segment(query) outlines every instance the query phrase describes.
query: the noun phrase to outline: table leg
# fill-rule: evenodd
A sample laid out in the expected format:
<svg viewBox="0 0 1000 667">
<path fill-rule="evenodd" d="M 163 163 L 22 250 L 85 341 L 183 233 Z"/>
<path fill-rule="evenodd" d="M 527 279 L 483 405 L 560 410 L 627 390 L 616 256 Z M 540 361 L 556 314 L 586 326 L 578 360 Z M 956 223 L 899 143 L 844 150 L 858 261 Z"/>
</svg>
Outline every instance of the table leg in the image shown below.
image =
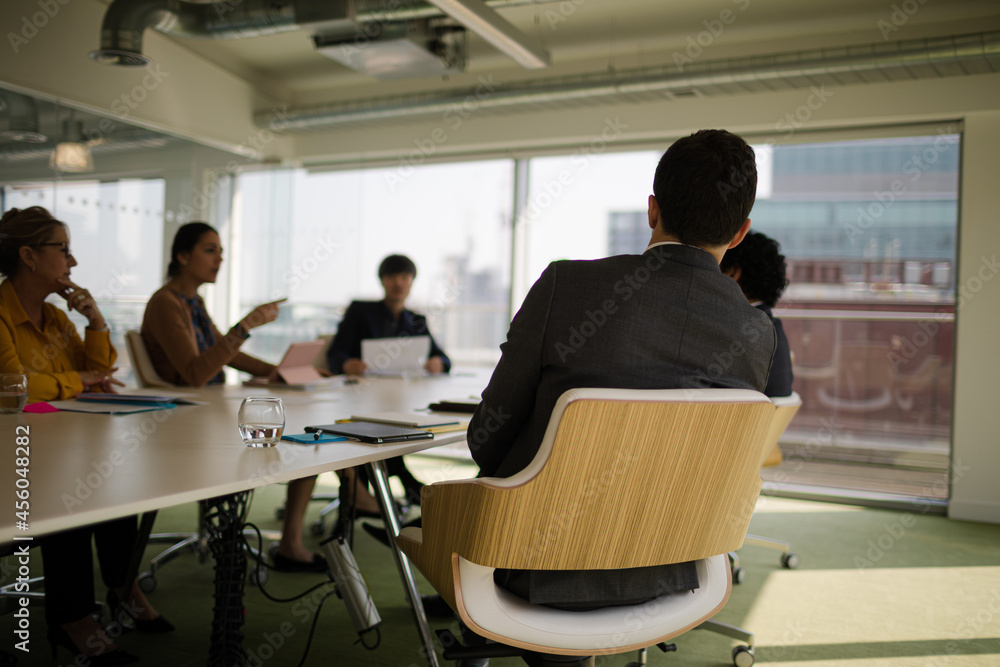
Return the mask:
<svg viewBox="0 0 1000 667">
<path fill-rule="evenodd" d="M 247 562 L 242 533 L 250 491 L 204 500 L 204 526 L 209 538 L 209 547 L 215 561 L 215 600 L 209 659 L 209 667 L 229 667 L 246 664 L 246 654 L 242 646 L 244 617 L 243 590 L 246 577 Z"/>
<path fill-rule="evenodd" d="M 375 488 L 375 493 L 386 528 L 396 565 L 407 595 L 418 631 L 424 646 L 427 663 L 432 667 L 439 667 L 435 650 L 435 641 L 430 631 L 417 586 L 412 567 L 405 555 L 396 546 L 394 538 L 399 532 L 400 528 L 383 461 L 379 460 L 367 464 L 370 478 Z"/>
</svg>

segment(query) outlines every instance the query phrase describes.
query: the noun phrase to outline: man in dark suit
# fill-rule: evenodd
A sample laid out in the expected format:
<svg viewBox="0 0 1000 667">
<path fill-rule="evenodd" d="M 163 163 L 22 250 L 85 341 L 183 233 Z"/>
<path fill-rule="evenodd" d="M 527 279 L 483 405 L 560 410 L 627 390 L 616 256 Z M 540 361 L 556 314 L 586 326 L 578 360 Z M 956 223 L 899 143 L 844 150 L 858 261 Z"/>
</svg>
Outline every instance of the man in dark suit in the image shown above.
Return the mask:
<svg viewBox="0 0 1000 667">
<path fill-rule="evenodd" d="M 741 138 L 721 130 L 706 130 L 676 141 L 660 159 L 648 205 L 648 222 L 653 234 L 644 254 L 616 256 L 594 261 L 560 261 L 551 263 L 531 289 L 510 326 L 501 357 L 469 427 L 469 445 L 482 476 L 508 477 L 526 467 L 537 452 L 558 397 L 568 389 L 580 387 L 642 388 L 724 387 L 763 390 L 775 345 L 774 331 L 766 315 L 749 304 L 734 281 L 720 272 L 719 263 L 727 249 L 737 245 L 748 231 L 756 186 L 755 153 Z M 496 582 L 532 602 L 574 608 L 636 603 L 657 595 L 698 586 L 692 563 L 631 570 L 575 572 L 568 578 L 562 573 L 496 571 Z"/>
<path fill-rule="evenodd" d="M 431 335 L 428 329 L 425 317 L 405 308 L 405 303 L 416 275 L 416 267 L 411 259 L 403 255 L 389 255 L 380 264 L 378 275 L 386 295 L 382 301 L 353 301 L 347 309 L 327 354 L 328 365 L 331 372 L 361 375 L 367 369 L 367 365 L 361 358 L 361 341 L 368 339 L 430 335 L 431 345 L 429 357 L 425 365 L 426 371 L 434 373 L 446 373 L 450 371 L 450 360 Z"/>
<path fill-rule="evenodd" d="M 406 256 L 393 254 L 386 257 L 380 264 L 378 273 L 385 295 L 382 301 L 354 301 L 349 305 L 327 352 L 328 368 L 335 374 L 362 375 L 368 366 L 361 358 L 361 341 L 367 339 L 416 336 L 429 336 L 431 342 L 429 357 L 424 367 L 430 373 L 448 373 L 452 363 L 429 332 L 425 317 L 404 308 L 417 272 L 414 262 Z M 346 493 L 341 494 L 341 517 L 346 517 L 351 509 L 361 516 L 379 517 L 378 507 L 374 498 L 367 490 L 367 476 L 361 467 L 340 471 L 341 487 Z M 401 456 L 385 461 L 388 474 L 399 478 L 403 484 L 408 500 L 414 504 L 420 504 L 420 491 L 423 486 L 406 467 Z"/>
<path fill-rule="evenodd" d="M 786 260 L 777 241 L 759 232 L 750 231 L 739 245 L 727 251 L 720 265 L 722 272 L 735 280 L 750 303 L 767 315 L 775 329 L 776 347 L 767 383 L 763 393 L 770 397 L 783 397 L 792 395 L 793 374 L 790 347 L 781 320 L 773 316 L 772 310 L 788 285 Z"/>
</svg>

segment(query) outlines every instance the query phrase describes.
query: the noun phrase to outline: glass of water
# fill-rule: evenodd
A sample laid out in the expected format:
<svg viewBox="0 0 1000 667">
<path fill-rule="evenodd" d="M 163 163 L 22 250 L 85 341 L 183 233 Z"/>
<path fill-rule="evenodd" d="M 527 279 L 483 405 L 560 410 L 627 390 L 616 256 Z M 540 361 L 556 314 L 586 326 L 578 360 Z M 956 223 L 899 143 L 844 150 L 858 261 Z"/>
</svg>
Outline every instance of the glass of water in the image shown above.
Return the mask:
<svg viewBox="0 0 1000 667">
<path fill-rule="evenodd" d="M 28 395 L 28 391 L 27 376 L 23 374 L 9 373 L 2 373 L 0 376 L 0 413 L 18 413 L 22 411 L 26 403 Z"/>
<path fill-rule="evenodd" d="M 238 428 L 244 443 L 249 447 L 272 447 L 277 444 L 281 437 L 285 423 L 283 407 L 280 398 L 272 396 L 252 396 L 244 399 L 239 410 L 238 419 Z"/>
</svg>

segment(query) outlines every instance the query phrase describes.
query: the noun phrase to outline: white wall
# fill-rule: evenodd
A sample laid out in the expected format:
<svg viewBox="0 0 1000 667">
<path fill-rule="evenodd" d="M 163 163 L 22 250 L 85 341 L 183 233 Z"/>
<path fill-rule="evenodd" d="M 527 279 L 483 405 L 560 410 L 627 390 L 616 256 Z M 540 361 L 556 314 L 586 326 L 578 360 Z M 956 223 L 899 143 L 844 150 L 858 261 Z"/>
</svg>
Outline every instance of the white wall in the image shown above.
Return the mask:
<svg viewBox="0 0 1000 667">
<path fill-rule="evenodd" d="M 1000 199 L 997 160 L 1000 155 L 1000 111 L 969 114 L 965 119 L 966 130 L 963 144 L 958 273 L 959 296 L 956 320 L 956 358 L 952 485 L 949 517 L 1000 523 L 1000 426 L 997 421 L 997 395 L 1000 376 L 1000 354 L 997 335 L 1000 329 Z"/>
</svg>

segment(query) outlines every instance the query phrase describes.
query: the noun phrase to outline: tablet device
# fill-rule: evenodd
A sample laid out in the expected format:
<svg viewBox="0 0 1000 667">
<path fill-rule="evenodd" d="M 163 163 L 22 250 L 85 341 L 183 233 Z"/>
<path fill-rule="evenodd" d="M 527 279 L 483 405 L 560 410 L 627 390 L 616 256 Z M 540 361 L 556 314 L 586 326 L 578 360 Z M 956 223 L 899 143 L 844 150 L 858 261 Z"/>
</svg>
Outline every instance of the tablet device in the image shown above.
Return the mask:
<svg viewBox="0 0 1000 667">
<path fill-rule="evenodd" d="M 244 386 L 261 386 L 265 387 L 286 386 L 297 388 L 307 388 L 332 382 L 329 378 L 324 378 L 312 364 L 320 351 L 325 347 L 325 341 L 321 340 L 309 341 L 291 343 L 276 368 L 278 379 L 273 381 L 267 378 L 253 378 L 244 382 Z"/>
<path fill-rule="evenodd" d="M 308 433 L 320 433 L 345 437 L 369 444 L 385 444 L 415 440 L 433 439 L 433 433 L 427 431 L 366 422 L 347 422 L 324 425 L 308 426 L 303 430 Z"/>
</svg>

